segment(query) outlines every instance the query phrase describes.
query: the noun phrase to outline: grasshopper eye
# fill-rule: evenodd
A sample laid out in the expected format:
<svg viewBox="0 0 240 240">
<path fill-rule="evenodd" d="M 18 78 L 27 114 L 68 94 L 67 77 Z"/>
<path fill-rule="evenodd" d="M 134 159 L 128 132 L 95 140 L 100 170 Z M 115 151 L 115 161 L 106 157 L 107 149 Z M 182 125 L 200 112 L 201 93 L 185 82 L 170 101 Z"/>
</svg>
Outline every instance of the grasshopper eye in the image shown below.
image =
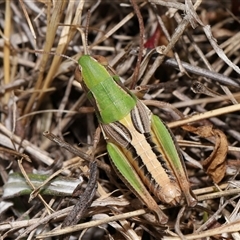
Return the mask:
<svg viewBox="0 0 240 240">
<path fill-rule="evenodd" d="M 80 64 L 77 68 L 76 66 L 74 77 L 75 75 L 75 79 L 79 82 L 82 83 L 83 81 L 81 68 Z"/>
</svg>

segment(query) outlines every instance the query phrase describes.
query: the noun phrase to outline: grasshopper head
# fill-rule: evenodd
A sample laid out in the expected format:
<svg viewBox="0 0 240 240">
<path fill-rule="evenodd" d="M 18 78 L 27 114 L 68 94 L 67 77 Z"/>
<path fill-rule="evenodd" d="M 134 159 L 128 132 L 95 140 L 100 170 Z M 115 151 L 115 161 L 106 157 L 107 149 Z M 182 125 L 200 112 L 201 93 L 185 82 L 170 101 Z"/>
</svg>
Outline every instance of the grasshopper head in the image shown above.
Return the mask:
<svg viewBox="0 0 240 240">
<path fill-rule="evenodd" d="M 77 71 L 76 78 L 78 79 L 87 95 L 88 99 L 90 100 L 94 107 L 98 116 L 100 122 L 106 124 L 117 121 L 121 119 L 127 115 L 133 108 L 136 104 L 136 98 L 131 93 L 118 83 L 109 71 L 100 62 L 88 55 L 84 55 L 80 57 L 79 62 L 79 67 Z M 106 65 L 106 60 L 102 62 Z M 105 58 L 101 58 L 101 60 Z"/>
</svg>

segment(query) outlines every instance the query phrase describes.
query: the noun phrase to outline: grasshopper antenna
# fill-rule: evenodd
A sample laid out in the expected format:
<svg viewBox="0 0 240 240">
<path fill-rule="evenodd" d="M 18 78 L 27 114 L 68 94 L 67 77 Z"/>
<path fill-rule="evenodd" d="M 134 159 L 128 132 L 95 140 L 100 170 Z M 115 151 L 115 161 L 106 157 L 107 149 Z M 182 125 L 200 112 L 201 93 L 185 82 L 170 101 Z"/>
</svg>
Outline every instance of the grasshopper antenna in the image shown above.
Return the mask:
<svg viewBox="0 0 240 240">
<path fill-rule="evenodd" d="M 90 55 L 90 53 L 88 47 L 88 36 L 89 24 L 91 13 L 91 12 L 89 9 L 88 12 L 86 20 L 86 24 L 85 31 L 82 30 L 82 28 L 78 28 L 78 29 L 81 34 L 82 41 L 83 45 L 84 54 L 86 55 Z"/>
<path fill-rule="evenodd" d="M 86 22 L 85 35 L 86 33 L 85 37 L 85 41 L 88 46 L 88 40 L 89 26 L 90 22 L 91 12 L 92 11 L 88 10 L 87 19 L 86 17 Z M 89 49 L 87 48 L 86 50 L 89 55 Z"/>
<path fill-rule="evenodd" d="M 21 51 L 26 51 L 32 53 L 46 54 L 55 56 L 59 56 L 65 58 L 78 64 L 78 62 L 74 59 L 64 54 L 62 54 L 54 52 L 48 52 L 38 49 L 33 49 L 35 50 L 29 49 L 18 49 L 16 50 L 23 52 Z"/>
</svg>

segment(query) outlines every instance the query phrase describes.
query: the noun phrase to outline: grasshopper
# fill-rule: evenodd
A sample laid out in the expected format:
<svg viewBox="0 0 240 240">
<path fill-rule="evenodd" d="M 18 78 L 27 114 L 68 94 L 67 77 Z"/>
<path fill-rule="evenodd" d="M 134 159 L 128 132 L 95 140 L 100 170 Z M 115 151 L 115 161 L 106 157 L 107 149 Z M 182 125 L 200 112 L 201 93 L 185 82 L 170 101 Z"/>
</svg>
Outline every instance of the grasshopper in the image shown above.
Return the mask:
<svg viewBox="0 0 240 240">
<path fill-rule="evenodd" d="M 188 206 L 193 207 L 198 203 L 190 188 L 190 184 L 186 172 L 186 168 L 181 154 L 179 148 L 173 135 L 164 122 L 157 116 L 152 113 L 149 108 L 121 83 L 119 77 L 111 75 L 107 69 L 95 59 L 88 55 L 82 55 L 78 61 L 79 66 L 76 70 L 76 78 L 81 84 L 95 110 L 102 132 L 107 144 L 107 151 L 110 157 L 113 167 L 120 178 L 135 195 L 146 204 L 148 208 L 156 214 L 160 223 L 165 224 L 169 219 L 158 206 L 151 193 L 159 200 L 164 203 L 175 206 L 179 204 L 184 195 L 187 202 Z"/>
</svg>

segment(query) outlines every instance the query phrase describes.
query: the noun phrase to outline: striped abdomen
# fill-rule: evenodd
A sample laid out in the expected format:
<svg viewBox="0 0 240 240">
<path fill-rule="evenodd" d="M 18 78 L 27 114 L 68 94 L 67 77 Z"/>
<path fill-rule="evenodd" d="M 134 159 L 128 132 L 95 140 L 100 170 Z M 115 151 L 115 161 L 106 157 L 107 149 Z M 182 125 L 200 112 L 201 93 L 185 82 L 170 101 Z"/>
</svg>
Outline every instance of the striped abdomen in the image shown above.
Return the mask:
<svg viewBox="0 0 240 240">
<path fill-rule="evenodd" d="M 137 104 L 131 112 L 121 120 L 107 125 L 103 125 L 103 129 L 107 137 L 116 144 L 121 147 L 122 151 L 149 190 L 161 201 L 173 205 L 178 204 L 181 198 L 182 192 L 180 187 L 168 163 L 163 158 L 159 144 L 151 129 L 151 120 L 152 114 L 148 108 L 139 101 L 138 100 Z"/>
</svg>

